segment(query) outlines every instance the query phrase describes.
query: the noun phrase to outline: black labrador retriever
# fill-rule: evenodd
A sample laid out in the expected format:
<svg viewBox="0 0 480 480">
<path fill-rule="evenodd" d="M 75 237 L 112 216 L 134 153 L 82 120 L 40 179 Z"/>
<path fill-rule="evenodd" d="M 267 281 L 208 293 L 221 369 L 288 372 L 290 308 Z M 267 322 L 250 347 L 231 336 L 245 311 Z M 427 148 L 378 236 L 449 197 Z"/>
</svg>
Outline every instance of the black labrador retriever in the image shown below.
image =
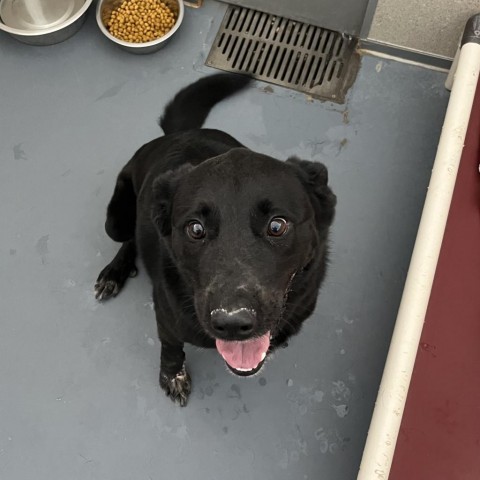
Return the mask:
<svg viewBox="0 0 480 480">
<path fill-rule="evenodd" d="M 185 368 L 184 342 L 206 348 L 215 347 L 233 373 L 244 377 L 259 372 L 267 355 L 299 331 L 302 323 L 314 310 L 318 293 L 326 272 L 328 234 L 334 215 L 336 198 L 329 187 L 327 169 L 323 164 L 291 158 L 284 162 L 249 150 L 228 134 L 218 130 L 200 128 L 211 109 L 216 103 L 242 89 L 249 83 L 250 78 L 229 74 L 216 74 L 199 80 L 179 92 L 166 108 L 160 123 L 165 135 L 141 147 L 120 173 L 107 211 L 106 232 L 114 241 L 122 242 L 121 248 L 111 263 L 101 271 L 95 286 L 96 297 L 101 300 L 117 295 L 128 277 L 136 274 L 135 258 L 138 250 L 153 284 L 153 297 L 161 347 L 160 385 L 169 397 L 184 407 L 191 390 L 191 380 Z"/>
</svg>

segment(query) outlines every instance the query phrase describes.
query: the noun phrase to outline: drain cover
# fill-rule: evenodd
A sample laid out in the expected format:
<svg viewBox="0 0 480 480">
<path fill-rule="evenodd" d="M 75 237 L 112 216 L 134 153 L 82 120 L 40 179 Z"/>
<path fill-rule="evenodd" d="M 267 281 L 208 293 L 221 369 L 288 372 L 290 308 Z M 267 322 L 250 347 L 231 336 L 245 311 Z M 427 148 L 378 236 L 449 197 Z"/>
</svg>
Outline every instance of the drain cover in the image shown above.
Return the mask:
<svg viewBox="0 0 480 480">
<path fill-rule="evenodd" d="M 303 92 L 317 98 L 332 100 L 339 103 L 343 102 L 347 91 L 354 81 L 359 65 L 358 56 L 355 51 L 357 41 L 351 37 L 345 36 L 340 33 L 277 16 L 238 6 L 229 6 L 206 61 L 206 65 L 226 71 L 248 74 L 255 78 Z"/>
</svg>

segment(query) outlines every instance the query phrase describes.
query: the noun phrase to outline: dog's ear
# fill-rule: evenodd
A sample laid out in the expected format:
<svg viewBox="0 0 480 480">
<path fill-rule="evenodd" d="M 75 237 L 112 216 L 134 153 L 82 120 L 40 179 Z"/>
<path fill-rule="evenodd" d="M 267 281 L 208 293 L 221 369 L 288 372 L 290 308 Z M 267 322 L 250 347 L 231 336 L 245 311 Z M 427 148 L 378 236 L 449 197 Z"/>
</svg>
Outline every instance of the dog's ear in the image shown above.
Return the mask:
<svg viewBox="0 0 480 480">
<path fill-rule="evenodd" d="M 171 224 L 172 202 L 179 180 L 185 175 L 195 168 L 192 164 L 185 164 L 174 170 L 169 171 L 161 175 L 154 180 L 152 186 L 151 218 L 153 222 L 157 227 L 162 236 L 170 236 L 172 229 Z"/>
<path fill-rule="evenodd" d="M 322 163 L 303 160 L 293 157 L 289 157 L 286 162 L 292 166 L 296 171 L 298 176 L 308 192 L 314 209 L 317 222 L 320 226 L 329 227 L 333 221 L 335 213 L 336 197 L 328 185 L 328 170 Z"/>
</svg>

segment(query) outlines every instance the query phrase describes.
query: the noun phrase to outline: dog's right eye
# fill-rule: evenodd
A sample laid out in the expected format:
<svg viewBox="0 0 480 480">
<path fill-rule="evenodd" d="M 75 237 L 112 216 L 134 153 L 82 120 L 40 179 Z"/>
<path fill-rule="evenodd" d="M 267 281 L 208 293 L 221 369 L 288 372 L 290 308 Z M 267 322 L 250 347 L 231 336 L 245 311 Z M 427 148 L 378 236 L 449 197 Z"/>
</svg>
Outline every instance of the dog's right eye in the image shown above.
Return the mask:
<svg viewBox="0 0 480 480">
<path fill-rule="evenodd" d="M 267 230 L 267 234 L 270 236 L 275 237 L 279 237 L 285 234 L 287 231 L 289 227 L 288 221 L 281 217 L 276 217 L 271 220 Z"/>
<path fill-rule="evenodd" d="M 200 222 L 196 221 L 192 221 L 187 224 L 186 230 L 188 235 L 188 236 L 194 240 L 199 240 L 205 237 L 206 233 L 204 228 L 203 226 Z"/>
</svg>

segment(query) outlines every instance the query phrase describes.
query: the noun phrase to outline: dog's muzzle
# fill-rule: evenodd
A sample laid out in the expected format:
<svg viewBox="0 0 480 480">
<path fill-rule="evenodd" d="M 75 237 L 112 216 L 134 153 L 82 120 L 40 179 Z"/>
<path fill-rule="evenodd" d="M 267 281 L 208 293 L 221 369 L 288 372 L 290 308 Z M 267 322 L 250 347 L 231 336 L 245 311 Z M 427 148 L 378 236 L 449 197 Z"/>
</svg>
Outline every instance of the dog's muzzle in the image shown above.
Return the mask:
<svg viewBox="0 0 480 480">
<path fill-rule="evenodd" d="M 240 308 L 229 311 L 225 309 L 216 309 L 211 312 L 211 325 L 216 337 L 216 348 L 232 372 L 238 375 L 244 376 L 251 375 L 259 371 L 266 357 L 270 344 L 270 331 L 258 337 L 253 335 L 257 324 L 256 312 L 252 309 L 244 308 Z"/>
</svg>

